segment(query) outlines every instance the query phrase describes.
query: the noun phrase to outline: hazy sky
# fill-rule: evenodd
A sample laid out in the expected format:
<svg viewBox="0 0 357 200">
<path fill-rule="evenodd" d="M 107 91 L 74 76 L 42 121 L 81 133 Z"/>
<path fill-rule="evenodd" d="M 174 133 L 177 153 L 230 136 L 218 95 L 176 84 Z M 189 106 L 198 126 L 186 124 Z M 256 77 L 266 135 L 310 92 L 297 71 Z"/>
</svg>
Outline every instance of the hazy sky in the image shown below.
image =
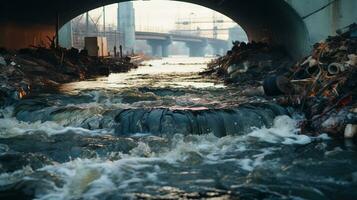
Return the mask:
<svg viewBox="0 0 357 200">
<path fill-rule="evenodd" d="M 136 24 L 137 30 L 149 30 L 154 31 L 163 32 L 177 28 L 177 25 L 174 23 L 179 19 L 187 21 L 191 20 L 196 21 L 211 21 L 215 15 L 215 19 L 222 19 L 226 21 L 232 21 L 223 15 L 212 10 L 198 5 L 187 3 L 180 2 L 176 1 L 160 0 L 152 0 L 150 1 L 134 1 L 135 14 L 136 18 Z M 116 24 L 117 19 L 116 18 L 117 4 L 114 4 L 106 6 L 106 24 L 108 25 L 112 24 L 112 25 Z M 202 29 L 208 28 L 212 28 L 214 24 L 202 23 L 200 24 L 195 24 L 183 26 L 179 27 L 185 29 L 195 28 L 198 26 Z M 102 8 L 98 8 L 98 9 L 91 11 L 90 14 L 93 18 L 98 18 L 100 23 L 102 21 L 99 18 L 101 14 Z M 233 27 L 236 23 L 226 23 L 224 24 L 219 24 L 219 28 Z M 223 30 L 221 37 L 226 34 Z"/>
</svg>

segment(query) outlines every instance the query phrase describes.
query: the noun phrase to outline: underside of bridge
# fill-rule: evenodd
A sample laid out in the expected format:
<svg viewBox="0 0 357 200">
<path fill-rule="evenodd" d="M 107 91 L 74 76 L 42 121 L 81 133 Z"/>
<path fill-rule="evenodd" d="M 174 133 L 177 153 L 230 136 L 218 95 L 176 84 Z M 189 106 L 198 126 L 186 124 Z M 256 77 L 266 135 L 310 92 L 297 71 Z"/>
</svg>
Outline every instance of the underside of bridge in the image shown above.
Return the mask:
<svg viewBox="0 0 357 200">
<path fill-rule="evenodd" d="M 183 0 L 181 1 L 197 4 L 213 9 L 229 17 L 241 25 L 248 35 L 249 40 L 262 41 L 284 46 L 293 57 L 297 58 L 307 53 L 309 46 L 308 32 L 304 23 L 298 14 L 283 0 L 267 1 L 263 0 Z M 15 49 L 24 48 L 33 45 L 41 45 L 48 44 L 47 36 L 52 37 L 56 34 L 56 24 L 62 25 L 82 13 L 101 6 L 119 2 L 116 0 L 56 0 L 52 1 L 44 0 L 31 1 L 25 0 L 3 0 L 0 9 L 0 47 Z"/>
</svg>

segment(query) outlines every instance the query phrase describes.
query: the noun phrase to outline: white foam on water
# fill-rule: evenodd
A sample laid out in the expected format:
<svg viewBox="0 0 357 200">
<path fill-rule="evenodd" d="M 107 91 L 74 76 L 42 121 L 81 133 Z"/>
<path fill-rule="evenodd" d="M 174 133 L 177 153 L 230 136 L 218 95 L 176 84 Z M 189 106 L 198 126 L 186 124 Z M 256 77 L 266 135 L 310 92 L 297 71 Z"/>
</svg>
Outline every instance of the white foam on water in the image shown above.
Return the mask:
<svg viewBox="0 0 357 200">
<path fill-rule="evenodd" d="M 4 173 L 0 174 L 0 186 L 3 186 L 11 184 L 16 183 L 23 179 L 27 176 L 33 173 L 33 171 L 31 167 L 24 167 L 23 169 L 14 171 L 15 172 L 8 173 Z"/>
<path fill-rule="evenodd" d="M 256 138 L 260 139 L 259 140 L 271 143 L 294 144 L 306 144 L 311 142 L 312 138 L 308 136 L 298 134 L 299 130 L 297 126 L 297 121 L 296 121 L 288 116 L 279 116 L 274 119 L 273 126 L 270 128 L 266 128 L 256 129 L 252 132 L 248 134 L 248 136 Z"/>
<path fill-rule="evenodd" d="M 2 109 L 0 109 L 0 116 L 5 117 L 3 118 L 8 118 L 12 116 L 13 114 L 14 108 L 13 106 L 10 106 L 6 107 Z"/>
<path fill-rule="evenodd" d="M 171 184 L 164 181 L 160 175 L 171 174 L 170 169 L 163 168 L 162 166 L 168 166 L 179 167 L 182 165 L 189 166 L 202 165 L 220 164 L 229 162 L 237 166 L 237 171 L 250 172 L 256 168 L 263 165 L 265 160 L 266 156 L 278 151 L 278 147 L 253 148 L 252 145 L 257 143 L 249 138 L 256 138 L 263 142 L 283 144 L 283 145 L 300 144 L 305 144 L 313 140 L 306 136 L 298 135 L 298 132 L 295 121 L 287 116 L 279 116 L 274 121 L 273 127 L 257 129 L 244 136 L 227 136 L 220 139 L 212 134 L 202 135 L 191 135 L 187 136 L 179 135 L 175 135 L 169 138 L 164 138 L 144 135 L 142 139 L 138 138 L 137 147 L 133 149 L 127 154 L 120 153 L 119 160 L 112 161 L 106 158 L 82 159 L 77 159 L 65 163 L 47 166 L 37 170 L 54 174 L 64 181 L 64 185 L 57 187 L 53 185 L 53 190 L 45 194 L 39 194 L 38 199 L 68 199 L 72 198 L 77 199 L 92 199 L 99 198 L 103 195 L 113 192 L 118 194 L 129 195 L 136 192 L 146 184 L 153 185 L 160 185 Z M 45 123 L 30 123 L 18 122 L 14 119 L 8 119 L 6 128 L 11 131 L 10 127 L 16 127 L 14 132 L 19 131 L 19 134 L 23 134 L 23 130 L 40 129 L 50 133 L 58 133 L 63 132 L 64 127 L 49 122 Z M 153 140 L 159 145 L 159 150 L 151 147 Z M 161 146 L 160 141 L 168 145 Z M 5 126 L 0 125 L 0 130 Z M 144 138 L 153 139 L 149 141 Z"/>
<path fill-rule="evenodd" d="M 47 166 L 39 170 L 53 173 L 61 177 L 65 182 L 64 187 L 56 188 L 50 193 L 38 196 L 38 199 L 80 199 L 78 198 L 88 199 L 96 197 L 99 198 L 103 194 L 117 190 L 124 190 L 129 192 L 130 190 L 136 188 L 130 188 L 130 184 L 140 183 L 144 181 L 157 181 L 157 174 L 160 169 L 154 164 L 161 159 L 153 158 L 146 158 L 123 156 L 125 157 L 117 161 L 113 161 L 98 159 L 78 159 L 58 165 Z"/>
<path fill-rule="evenodd" d="M 47 166 L 39 170 L 58 175 L 65 183 L 63 187 L 55 188 L 48 194 L 43 194 L 37 197 L 40 199 L 94 198 L 112 191 L 114 191 L 119 194 L 128 195 L 132 192 L 138 192 L 135 186 L 142 187 L 144 183 L 159 184 L 167 184 L 164 180 L 160 180 L 159 175 L 162 173 L 171 173 L 161 168 L 162 164 L 174 166 L 186 165 L 207 164 L 230 162 L 236 163 L 241 170 L 252 171 L 256 167 L 262 164 L 265 156 L 271 153 L 275 149 L 271 148 L 264 149 L 253 155 L 241 159 L 229 157 L 225 158 L 226 154 L 234 153 L 239 154 L 244 154 L 247 148 L 241 140 L 239 136 L 229 136 L 222 138 L 216 137 L 212 134 L 197 136 L 189 136 L 175 135 L 170 148 L 163 148 L 158 152 L 153 151 L 148 144 L 142 141 L 138 143 L 137 147 L 131 150 L 129 154 L 121 154 L 121 160 L 111 161 L 103 159 L 77 159 L 63 164 Z M 213 181 L 209 178 L 209 182 Z"/>
<path fill-rule="evenodd" d="M 90 130 L 78 127 L 65 127 L 55 122 L 50 121 L 42 122 L 39 121 L 30 123 L 31 122 L 26 122 L 20 121 L 15 118 L 2 118 L 0 121 L 0 138 L 9 138 L 24 135 L 28 135 L 40 133 L 44 133 L 48 135 L 48 136 L 60 134 L 73 133 L 87 135 L 91 136 L 107 134 L 109 133 L 105 130 Z"/>
<path fill-rule="evenodd" d="M 272 154 L 276 149 L 274 148 L 267 148 L 265 149 L 261 149 L 261 153 L 260 154 L 256 154 L 254 155 L 250 158 L 246 158 L 238 161 L 238 163 L 242 168 L 244 170 L 249 171 L 253 171 L 255 167 L 256 167 L 260 166 L 264 164 L 264 158 L 268 155 Z"/>
</svg>

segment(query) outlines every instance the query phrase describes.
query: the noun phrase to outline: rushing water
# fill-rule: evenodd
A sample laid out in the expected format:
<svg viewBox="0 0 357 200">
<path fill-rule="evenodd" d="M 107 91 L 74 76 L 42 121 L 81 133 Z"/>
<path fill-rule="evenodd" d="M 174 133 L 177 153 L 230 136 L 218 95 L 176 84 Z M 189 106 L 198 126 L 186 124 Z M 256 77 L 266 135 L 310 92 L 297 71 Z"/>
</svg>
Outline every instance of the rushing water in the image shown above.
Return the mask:
<svg viewBox="0 0 357 200">
<path fill-rule="evenodd" d="M 1 110 L 0 116 L 0 199 L 203 199 L 357 199 L 357 150 L 354 141 L 334 141 L 324 135 L 314 138 L 296 134 L 298 117 L 294 115 L 294 119 L 286 115 L 281 115 L 285 111 L 273 105 L 259 104 L 247 105 L 236 107 L 243 99 L 236 90 L 216 80 L 202 77 L 197 73 L 204 69 L 207 58 L 169 58 L 169 59 L 149 61 L 143 66 L 126 74 L 112 74 L 108 77 L 82 82 L 63 85 L 60 93 L 46 93 L 36 94 Z"/>
</svg>

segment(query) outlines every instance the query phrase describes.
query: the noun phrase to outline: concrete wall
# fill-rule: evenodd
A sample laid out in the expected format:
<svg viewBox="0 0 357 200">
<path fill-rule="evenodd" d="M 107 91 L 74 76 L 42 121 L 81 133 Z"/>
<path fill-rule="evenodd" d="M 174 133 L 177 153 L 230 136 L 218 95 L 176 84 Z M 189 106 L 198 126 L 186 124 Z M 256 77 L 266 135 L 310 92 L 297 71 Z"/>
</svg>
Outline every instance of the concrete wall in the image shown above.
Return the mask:
<svg viewBox="0 0 357 200">
<path fill-rule="evenodd" d="M 8 22 L 10 23 L 0 23 L 1 30 L 0 31 L 0 47 L 10 47 L 14 49 L 28 48 L 29 45 L 36 46 L 40 46 L 49 47 L 50 43 L 48 37 L 53 38 L 55 34 L 55 26 L 47 25 L 40 25 L 22 24 L 14 23 Z"/>
<path fill-rule="evenodd" d="M 357 22 L 357 0 L 338 0 L 329 6 L 315 14 L 305 19 L 304 20 L 310 35 L 310 42 L 315 43 L 320 41 L 324 39 L 330 35 L 335 35 L 336 30 L 344 27 L 354 22 Z M 307 15 L 327 4 L 330 2 L 333 2 L 333 0 L 286 0 L 298 13 L 302 17 Z"/>
</svg>

